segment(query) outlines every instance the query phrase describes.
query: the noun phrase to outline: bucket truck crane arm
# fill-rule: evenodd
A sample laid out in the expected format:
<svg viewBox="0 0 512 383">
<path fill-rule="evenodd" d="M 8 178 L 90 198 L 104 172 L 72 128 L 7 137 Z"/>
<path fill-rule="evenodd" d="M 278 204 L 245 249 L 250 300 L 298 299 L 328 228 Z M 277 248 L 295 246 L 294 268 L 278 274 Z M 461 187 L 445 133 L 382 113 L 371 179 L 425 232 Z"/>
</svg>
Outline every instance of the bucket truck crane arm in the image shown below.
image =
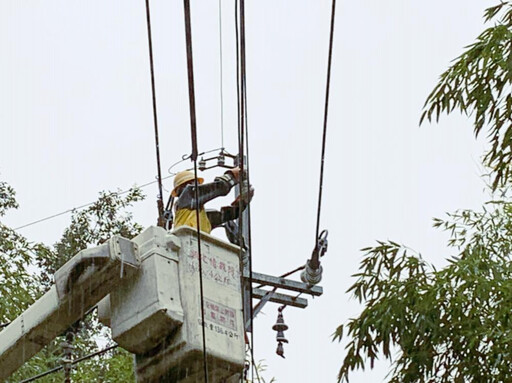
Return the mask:
<svg viewBox="0 0 512 383">
<path fill-rule="evenodd" d="M 29 359 L 81 317 L 120 283 L 121 279 L 131 277 L 140 267 L 137 244 L 119 236 L 115 236 L 101 245 L 93 248 L 82 250 L 57 271 L 55 275 L 55 285 L 0 333 L 0 382 L 8 377 Z"/>
</svg>

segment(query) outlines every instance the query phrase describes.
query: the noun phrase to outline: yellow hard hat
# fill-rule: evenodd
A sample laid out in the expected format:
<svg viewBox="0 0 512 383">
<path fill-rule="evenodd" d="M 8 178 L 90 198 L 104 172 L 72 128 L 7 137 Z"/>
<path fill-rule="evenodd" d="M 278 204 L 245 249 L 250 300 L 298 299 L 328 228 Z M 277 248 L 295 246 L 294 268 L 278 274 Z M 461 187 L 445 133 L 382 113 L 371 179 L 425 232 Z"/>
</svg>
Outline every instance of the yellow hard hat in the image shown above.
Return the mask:
<svg viewBox="0 0 512 383">
<path fill-rule="evenodd" d="M 195 179 L 194 174 L 193 172 L 189 171 L 184 171 L 177 173 L 174 179 L 174 188 L 172 191 L 172 196 L 176 197 L 177 195 L 176 191 L 179 187 L 180 186 L 186 183 Z M 202 184 L 204 182 L 204 178 L 198 177 L 198 184 Z"/>
</svg>

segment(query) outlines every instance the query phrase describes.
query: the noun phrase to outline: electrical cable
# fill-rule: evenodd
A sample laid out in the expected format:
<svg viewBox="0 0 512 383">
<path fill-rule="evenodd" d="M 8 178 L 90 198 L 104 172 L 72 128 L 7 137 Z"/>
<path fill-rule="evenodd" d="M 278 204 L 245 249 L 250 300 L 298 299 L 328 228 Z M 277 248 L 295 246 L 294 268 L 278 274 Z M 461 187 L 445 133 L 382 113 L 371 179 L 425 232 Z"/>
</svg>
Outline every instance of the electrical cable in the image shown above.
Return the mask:
<svg viewBox="0 0 512 383">
<path fill-rule="evenodd" d="M 158 212 L 158 222 L 161 223 L 164 209 L 163 204 L 162 178 L 160 157 L 159 142 L 158 125 L 157 110 L 156 91 L 154 70 L 153 49 L 152 41 L 151 22 L 149 0 L 145 0 L 146 10 L 147 29 L 148 37 L 149 56 L 150 64 L 150 73 L 151 81 L 152 99 L 153 115 L 154 125 L 155 145 L 157 165 L 159 194 L 157 202 Z"/>
<path fill-rule="evenodd" d="M 238 159 L 238 164 L 240 167 L 240 172 L 242 178 L 243 176 L 244 159 L 243 150 L 243 122 L 242 118 L 243 114 L 242 110 L 241 81 L 240 47 L 239 16 L 239 0 L 235 0 L 235 28 L 236 60 L 236 77 L 237 99 L 237 126 L 239 150 Z M 245 267 L 243 260 L 244 255 L 244 251 L 243 247 L 244 243 L 243 238 L 243 220 L 241 215 L 242 201 L 242 196 L 240 196 L 239 208 L 240 214 L 238 230 L 238 234 L 240 247 L 240 255 L 242 274 L 243 275 Z M 251 367 L 252 381 L 254 376 L 254 355 L 253 350 L 250 344 L 248 344 L 251 357 Z M 252 272 L 249 276 L 249 286 L 252 296 Z M 253 327 L 252 317 L 252 313 L 250 313 L 251 327 L 251 332 Z M 244 319 L 246 314 L 245 312 L 245 303 L 244 306 Z M 249 305 L 252 306 L 252 298 Z"/>
<path fill-rule="evenodd" d="M 75 211 L 92 205 L 96 203 L 96 201 L 87 203 L 46 217 L 36 220 L 12 229 L 14 230 L 18 230 L 61 216 Z M 181 160 L 175 163 L 168 169 L 169 175 L 162 178 L 162 181 L 173 177 L 177 174 L 170 171 L 173 167 L 191 158 L 189 155 L 185 155 Z M 117 192 L 113 192 L 108 194 L 107 196 L 117 195 L 121 195 L 126 194 L 132 190 L 132 188 Z M 144 188 L 160 181 L 158 179 L 138 186 L 136 187 L 140 188 Z M 221 148 L 214 149 L 199 153 L 198 156 L 210 153 L 216 151 L 223 149 Z"/>
<path fill-rule="evenodd" d="M 241 123 L 240 119 L 241 113 L 241 108 L 240 85 L 240 67 L 239 36 L 239 32 L 238 9 L 238 0 L 235 0 L 235 33 L 236 55 L 236 76 L 237 98 L 237 123 L 238 143 L 240 143 L 241 138 Z M 240 144 L 239 145 L 239 153 L 240 151 Z M 238 162 L 244 162 L 240 161 L 240 157 Z"/>
<path fill-rule="evenodd" d="M 245 22 L 245 0 L 240 0 L 239 5 L 235 1 L 236 46 L 237 44 L 237 88 L 239 119 L 238 129 L 239 133 L 239 142 L 240 184 L 243 185 L 244 179 L 250 186 L 249 167 L 249 147 L 248 143 L 247 102 L 246 73 L 246 55 Z M 252 244 L 251 226 L 250 205 L 247 208 L 247 235 L 249 276 L 248 276 L 250 299 L 251 304 L 249 308 L 251 336 L 250 344 L 251 362 L 251 375 L 254 382 L 255 363 L 254 360 L 254 331 L 253 310 L 252 303 L 253 299 L 252 292 L 252 258 L 251 254 Z M 242 207 L 243 195 L 241 195 L 239 203 L 239 211 L 242 212 Z M 239 237 L 243 236 L 243 229 L 242 224 L 239 227 Z M 256 375 L 259 383 L 260 377 L 256 368 Z M 244 188 L 240 187 L 241 194 Z M 238 10 L 240 18 L 238 18 Z"/>
<path fill-rule="evenodd" d="M 198 155 L 196 118 L 195 105 L 194 82 L 193 63 L 192 38 L 191 23 L 190 4 L 189 0 L 184 0 L 185 33 L 186 37 L 187 67 L 188 73 L 189 100 L 191 131 L 192 152 L 190 157 L 194 163 L 194 173 L 195 201 L 198 250 L 199 277 L 200 287 L 201 311 L 201 322 L 203 346 L 203 364 L 205 383 L 208 383 L 208 370 L 207 361 L 206 342 L 205 323 L 204 300 L 202 265 L 201 242 L 200 222 L 199 189 L 197 174 L 197 159 Z"/>
<path fill-rule="evenodd" d="M 205 382 L 208 383 L 207 355 L 206 348 L 205 318 L 204 301 L 204 293 L 203 278 L 202 261 L 201 244 L 200 221 L 200 214 L 199 199 L 198 190 L 199 188 L 197 176 L 197 159 L 194 162 L 194 173 L 195 179 L 194 183 L 195 191 L 195 203 L 197 232 L 198 252 L 199 276 L 200 288 L 201 310 L 201 322 L 203 345 L 203 362 Z"/>
<path fill-rule="evenodd" d="M 315 250 L 318 246 L 318 242 L 321 210 L 323 186 L 323 182 L 325 151 L 326 144 L 327 126 L 328 116 L 329 98 L 330 84 L 332 60 L 333 43 L 335 19 L 335 14 L 336 0 L 332 0 L 331 20 L 330 27 L 329 47 L 328 56 L 327 81 L 326 84 L 325 107 L 324 112 L 323 133 L 322 142 L 321 165 L 320 173 L 319 190 L 316 227 L 315 244 Z"/>
<path fill-rule="evenodd" d="M 253 298 L 252 279 L 253 268 L 252 259 L 252 233 L 251 206 L 249 202 L 247 206 L 247 226 L 248 246 L 251 250 L 249 253 L 249 285 L 251 286 L 250 291 L 250 300 L 251 304 L 250 306 L 251 328 L 251 355 L 253 359 L 253 366 L 254 364 L 254 309 L 252 305 Z M 242 72 L 243 94 L 242 92 L 245 116 L 243 127 L 245 130 L 244 134 L 245 140 L 246 164 L 246 181 L 250 188 L 251 183 L 250 180 L 250 164 L 249 141 L 248 123 L 247 100 L 247 93 L 245 59 L 244 62 L 244 67 Z M 245 39 L 245 19 L 243 25 L 244 41 Z M 258 382 L 260 382 L 258 371 L 256 370 Z M 245 47 L 242 55 L 245 57 Z M 253 371 L 251 375 L 254 375 Z"/>
<path fill-rule="evenodd" d="M 59 371 L 64 368 L 63 367 L 62 365 L 61 365 L 37 375 L 30 378 L 24 380 L 19 383 L 28 383 L 34 381 L 43 377 Z"/>
<path fill-rule="evenodd" d="M 118 348 L 116 347 L 120 347 L 116 344 L 103 349 L 83 357 L 74 360 L 72 364 L 76 364 L 85 360 L 89 359 L 93 357 L 98 356 L 112 350 Z"/>
<path fill-rule="evenodd" d="M 98 356 L 114 349 L 118 347 L 118 345 L 116 344 L 106 348 L 77 359 L 71 362 L 73 363 L 70 364 L 74 365 L 83 361 L 89 359 L 93 357 Z M 62 369 L 63 369 L 63 365 L 62 365 L 32 377 L 24 380 L 18 383 L 27 383 L 31 382 L 48 375 L 56 372 Z"/>
<path fill-rule="evenodd" d="M 240 0 L 240 33 L 241 65 L 241 83 L 242 87 L 241 91 L 242 103 L 242 137 L 241 144 L 243 147 L 243 142 L 245 137 L 246 169 L 245 174 L 247 183 L 250 188 L 249 157 L 248 117 L 247 108 L 247 88 L 246 75 L 247 71 L 246 66 L 246 53 L 245 0 Z M 254 370 L 255 372 L 259 383 L 260 381 L 259 373 L 255 367 L 254 354 L 255 345 L 254 344 L 254 314 L 252 302 L 253 301 L 252 278 L 252 245 L 251 222 L 251 211 L 250 204 L 247 205 L 247 236 L 249 252 L 249 257 L 248 261 L 249 265 L 250 306 L 251 332 L 251 355 L 252 363 L 251 376 L 254 381 Z"/>
<path fill-rule="evenodd" d="M 237 120 L 238 146 L 238 165 L 240 169 L 239 185 L 241 185 L 240 178 L 243 178 L 243 174 L 245 158 L 243 152 L 243 140 L 242 117 L 243 114 L 242 109 L 241 95 L 240 62 L 239 35 L 238 6 L 240 0 L 235 0 L 235 21 L 236 43 L 236 73 L 237 77 L 236 81 L 237 89 L 237 113 L 238 111 Z M 242 260 L 244 256 L 244 251 L 243 224 L 242 214 L 241 210 L 242 206 L 242 196 L 239 197 L 239 210 L 240 214 L 239 218 L 238 233 L 240 248 L 240 259 Z M 240 195 L 242 191 L 240 186 Z"/>
<path fill-rule="evenodd" d="M 87 203 L 49 216 L 36 220 L 12 229 L 14 230 L 18 230 L 40 223 L 75 211 L 90 206 L 94 205 L 97 201 Z M 111 192 L 105 196 L 121 195 L 126 194 L 132 190 L 132 188 L 117 192 Z M 158 180 L 155 180 L 136 187 L 140 188 L 144 188 L 148 186 L 152 185 L 158 182 Z M 164 180 L 169 179 L 175 175 L 169 175 L 161 179 Z"/>
<path fill-rule="evenodd" d="M 155 136 L 156 153 L 158 173 L 157 180 L 140 186 L 141 188 L 157 183 L 159 191 L 158 201 L 159 217 L 161 217 L 163 210 L 163 200 L 162 181 L 170 177 L 162 178 L 161 171 L 161 167 L 159 147 L 158 124 L 157 114 L 156 91 L 154 72 L 154 65 L 152 45 L 152 39 L 149 0 L 146 0 L 146 13 L 148 36 L 148 38 L 151 79 L 152 99 L 153 105 L 153 113 Z M 95 202 L 86 204 L 37 220 L 13 229 L 14 230 L 18 230 L 54 218 L 94 204 Z M 131 189 L 118 193 L 118 195 L 124 194 L 130 191 Z M 112 195 L 117 193 L 111 193 Z"/>
<path fill-rule="evenodd" d="M 191 158 L 189 154 L 186 154 L 182 156 L 182 159 L 172 164 L 168 169 L 168 173 L 172 176 L 178 174 L 170 170 L 179 164 L 188 160 Z M 198 152 L 198 156 L 202 156 L 204 155 L 212 152 L 221 150 L 221 151 L 225 148 L 221 147 L 218 147 L 220 148 L 217 148 L 206 151 L 199 153 Z M 193 170 L 191 169 L 186 169 L 189 170 Z"/>
<path fill-rule="evenodd" d="M 185 27 L 186 41 L 187 68 L 188 74 L 189 103 L 189 108 L 191 127 L 192 152 L 190 156 L 192 161 L 196 161 L 198 156 L 197 134 L 196 129 L 196 117 L 194 81 L 193 62 L 192 39 L 190 12 L 190 4 L 189 0 L 184 0 Z"/>
<path fill-rule="evenodd" d="M 221 0 L 218 1 L 219 7 L 219 47 L 220 55 L 219 59 L 220 63 L 220 94 L 221 112 L 220 116 L 221 118 L 221 146 L 224 150 L 224 113 L 223 90 L 223 55 L 222 32 L 222 5 Z"/>
<path fill-rule="evenodd" d="M 237 99 L 237 129 L 238 151 L 238 166 L 243 165 L 243 156 L 240 152 L 241 130 L 241 122 L 240 118 L 241 114 L 240 82 L 239 37 L 238 7 L 238 0 L 235 0 L 234 4 L 235 6 L 235 38 L 236 50 L 235 48 L 236 56 L 236 77 Z M 245 271 L 244 258 L 244 247 L 245 245 L 243 239 L 243 224 L 242 213 L 240 210 L 242 206 L 239 201 L 238 236 L 238 241 L 240 248 L 239 256 L 240 260 L 240 265 L 242 277 L 242 287 L 244 279 L 243 276 Z M 245 330 L 245 318 L 247 314 L 245 311 L 245 299 L 243 306 L 244 316 L 244 332 Z M 243 174 L 241 170 L 239 174 Z M 241 196 L 239 200 L 241 202 Z"/>
</svg>

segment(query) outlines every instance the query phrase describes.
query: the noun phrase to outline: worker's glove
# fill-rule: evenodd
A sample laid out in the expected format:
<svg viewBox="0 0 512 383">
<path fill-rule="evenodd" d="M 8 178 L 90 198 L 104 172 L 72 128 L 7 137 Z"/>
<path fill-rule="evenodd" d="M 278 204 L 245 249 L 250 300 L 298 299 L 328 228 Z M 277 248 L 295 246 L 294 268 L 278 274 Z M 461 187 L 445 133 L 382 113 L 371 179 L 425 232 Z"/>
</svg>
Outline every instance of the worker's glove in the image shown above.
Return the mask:
<svg viewBox="0 0 512 383">
<path fill-rule="evenodd" d="M 244 204 L 248 204 L 251 201 L 254 194 L 254 188 L 250 185 L 249 185 L 247 181 L 244 181 L 241 186 L 241 188 L 239 196 L 233 201 L 231 205 L 234 206 L 238 205 L 240 201 L 240 198 L 243 198 L 242 201 Z"/>
<path fill-rule="evenodd" d="M 231 173 L 225 173 L 224 175 L 216 177 L 215 180 L 218 181 L 220 181 L 219 180 L 227 183 L 228 185 L 229 183 L 230 188 L 236 185 L 237 181 Z"/>
<path fill-rule="evenodd" d="M 240 168 L 238 167 L 234 167 L 236 168 L 229 169 L 229 170 L 225 172 L 225 174 L 229 174 L 233 176 L 236 181 L 238 182 L 240 178 Z"/>
</svg>

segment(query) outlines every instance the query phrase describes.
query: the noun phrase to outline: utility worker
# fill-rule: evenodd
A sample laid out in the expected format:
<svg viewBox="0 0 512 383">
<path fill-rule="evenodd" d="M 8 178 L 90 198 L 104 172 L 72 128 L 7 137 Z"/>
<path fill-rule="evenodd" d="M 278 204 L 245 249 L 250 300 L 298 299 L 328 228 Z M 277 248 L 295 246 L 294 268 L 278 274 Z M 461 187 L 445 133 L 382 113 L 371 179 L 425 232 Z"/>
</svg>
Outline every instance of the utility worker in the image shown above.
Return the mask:
<svg viewBox="0 0 512 383">
<path fill-rule="evenodd" d="M 199 210 L 199 219 L 201 231 L 208 233 L 214 228 L 225 225 L 226 231 L 230 241 L 236 243 L 234 232 L 236 224 L 230 221 L 237 219 L 240 214 L 239 197 L 229 206 L 223 207 L 220 211 L 214 210 L 205 211 L 204 204 L 217 197 L 227 195 L 233 186 L 239 183 L 240 172 L 240 168 L 236 167 L 225 172 L 224 175 L 216 177 L 213 182 L 205 184 L 203 178 L 198 177 L 197 181 L 198 185 L 198 200 L 196 205 L 195 180 L 194 174 L 190 171 L 182 171 L 175 176 L 172 196 L 178 199 L 175 204 L 175 212 L 174 227 L 176 228 L 184 225 L 197 228 L 196 206 Z M 247 186 L 242 186 L 241 195 L 245 197 L 242 203 L 242 211 L 247 206 L 252 197 L 254 190 Z"/>
</svg>

